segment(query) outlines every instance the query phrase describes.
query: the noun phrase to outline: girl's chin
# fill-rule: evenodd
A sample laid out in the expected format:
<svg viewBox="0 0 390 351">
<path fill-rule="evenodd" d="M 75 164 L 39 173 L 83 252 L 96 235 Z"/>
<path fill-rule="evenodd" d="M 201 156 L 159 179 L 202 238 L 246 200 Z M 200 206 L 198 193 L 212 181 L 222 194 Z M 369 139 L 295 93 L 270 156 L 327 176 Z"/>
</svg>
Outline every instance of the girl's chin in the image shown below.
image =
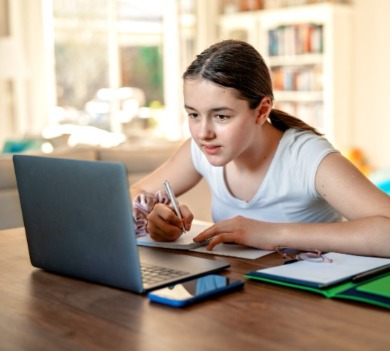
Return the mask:
<svg viewBox="0 0 390 351">
<path fill-rule="evenodd" d="M 223 158 L 219 156 L 219 157 L 212 156 L 205 154 L 207 155 L 205 155 L 210 165 L 214 166 L 215 167 L 220 167 L 225 166 L 227 162 Z"/>
</svg>

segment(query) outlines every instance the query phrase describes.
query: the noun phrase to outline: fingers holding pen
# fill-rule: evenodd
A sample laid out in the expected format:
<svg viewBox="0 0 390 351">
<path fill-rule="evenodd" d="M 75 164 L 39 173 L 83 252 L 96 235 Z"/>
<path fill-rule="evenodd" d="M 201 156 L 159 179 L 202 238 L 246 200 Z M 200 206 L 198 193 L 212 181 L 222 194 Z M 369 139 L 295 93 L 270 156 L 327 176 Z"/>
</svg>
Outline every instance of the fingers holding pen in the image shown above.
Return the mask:
<svg viewBox="0 0 390 351">
<path fill-rule="evenodd" d="M 194 219 L 194 215 L 192 213 L 186 205 L 179 205 L 182 216 L 182 224 L 185 230 L 188 231 L 191 229 L 191 226 Z"/>
<path fill-rule="evenodd" d="M 181 220 L 176 215 L 170 207 L 164 204 L 156 204 L 153 209 L 149 214 L 147 218 L 148 220 L 147 229 L 152 239 L 158 241 L 173 241 L 179 238 L 182 234 L 182 229 L 183 224 Z"/>
<path fill-rule="evenodd" d="M 182 229 L 183 227 L 187 230 L 191 229 L 191 224 L 194 217 L 190 210 L 184 205 L 179 206 L 182 213 L 183 219 L 180 219 L 175 212 L 173 208 L 164 204 L 156 204 L 153 209 L 151 213 L 147 217 L 148 220 L 147 229 L 152 239 L 158 241 L 173 241 L 179 238 L 183 233 Z"/>
</svg>

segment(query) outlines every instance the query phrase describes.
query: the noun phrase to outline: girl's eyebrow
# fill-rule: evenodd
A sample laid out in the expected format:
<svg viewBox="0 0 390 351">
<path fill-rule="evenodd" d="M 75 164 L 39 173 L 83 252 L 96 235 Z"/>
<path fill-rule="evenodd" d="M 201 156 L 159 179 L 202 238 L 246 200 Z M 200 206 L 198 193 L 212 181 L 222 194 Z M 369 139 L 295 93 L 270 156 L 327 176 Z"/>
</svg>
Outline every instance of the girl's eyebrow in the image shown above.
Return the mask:
<svg viewBox="0 0 390 351">
<path fill-rule="evenodd" d="M 234 111 L 233 109 L 225 106 L 223 106 L 219 107 L 211 108 L 210 111 L 215 112 L 217 112 L 225 110 Z M 196 109 L 190 106 L 187 105 L 183 106 L 187 109 L 193 110 L 196 111 Z"/>
</svg>

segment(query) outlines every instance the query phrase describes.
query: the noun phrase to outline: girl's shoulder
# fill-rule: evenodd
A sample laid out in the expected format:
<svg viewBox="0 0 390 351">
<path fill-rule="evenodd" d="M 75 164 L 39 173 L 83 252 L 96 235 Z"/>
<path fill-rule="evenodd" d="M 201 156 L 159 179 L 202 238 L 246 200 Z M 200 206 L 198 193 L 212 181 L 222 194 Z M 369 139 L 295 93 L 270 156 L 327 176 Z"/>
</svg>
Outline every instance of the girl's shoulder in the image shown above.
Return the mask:
<svg viewBox="0 0 390 351">
<path fill-rule="evenodd" d="M 310 131 L 291 128 L 286 130 L 284 134 L 280 143 L 280 147 L 287 149 L 291 152 L 304 153 L 317 153 L 322 150 L 333 151 L 337 151 L 331 143 L 326 137 L 318 135 Z"/>
<path fill-rule="evenodd" d="M 277 152 L 277 160 L 279 164 L 284 164 L 295 169 L 296 172 L 310 173 L 314 173 L 318 166 L 325 156 L 332 153 L 339 152 L 325 137 L 316 134 L 310 131 L 306 131 L 295 129 L 289 129 L 284 133 Z"/>
</svg>

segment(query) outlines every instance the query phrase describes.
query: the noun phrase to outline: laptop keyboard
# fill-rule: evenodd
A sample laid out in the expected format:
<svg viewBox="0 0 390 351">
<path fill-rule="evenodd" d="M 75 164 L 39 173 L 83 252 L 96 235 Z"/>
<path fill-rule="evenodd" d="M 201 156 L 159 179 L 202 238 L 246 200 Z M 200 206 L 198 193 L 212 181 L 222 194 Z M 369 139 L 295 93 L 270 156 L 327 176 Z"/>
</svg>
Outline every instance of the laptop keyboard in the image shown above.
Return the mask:
<svg viewBox="0 0 390 351">
<path fill-rule="evenodd" d="M 167 268 L 155 265 L 151 265 L 143 263 L 141 265 L 142 278 L 143 284 L 153 284 L 183 276 L 189 274 L 186 272 L 174 269 Z"/>
</svg>

